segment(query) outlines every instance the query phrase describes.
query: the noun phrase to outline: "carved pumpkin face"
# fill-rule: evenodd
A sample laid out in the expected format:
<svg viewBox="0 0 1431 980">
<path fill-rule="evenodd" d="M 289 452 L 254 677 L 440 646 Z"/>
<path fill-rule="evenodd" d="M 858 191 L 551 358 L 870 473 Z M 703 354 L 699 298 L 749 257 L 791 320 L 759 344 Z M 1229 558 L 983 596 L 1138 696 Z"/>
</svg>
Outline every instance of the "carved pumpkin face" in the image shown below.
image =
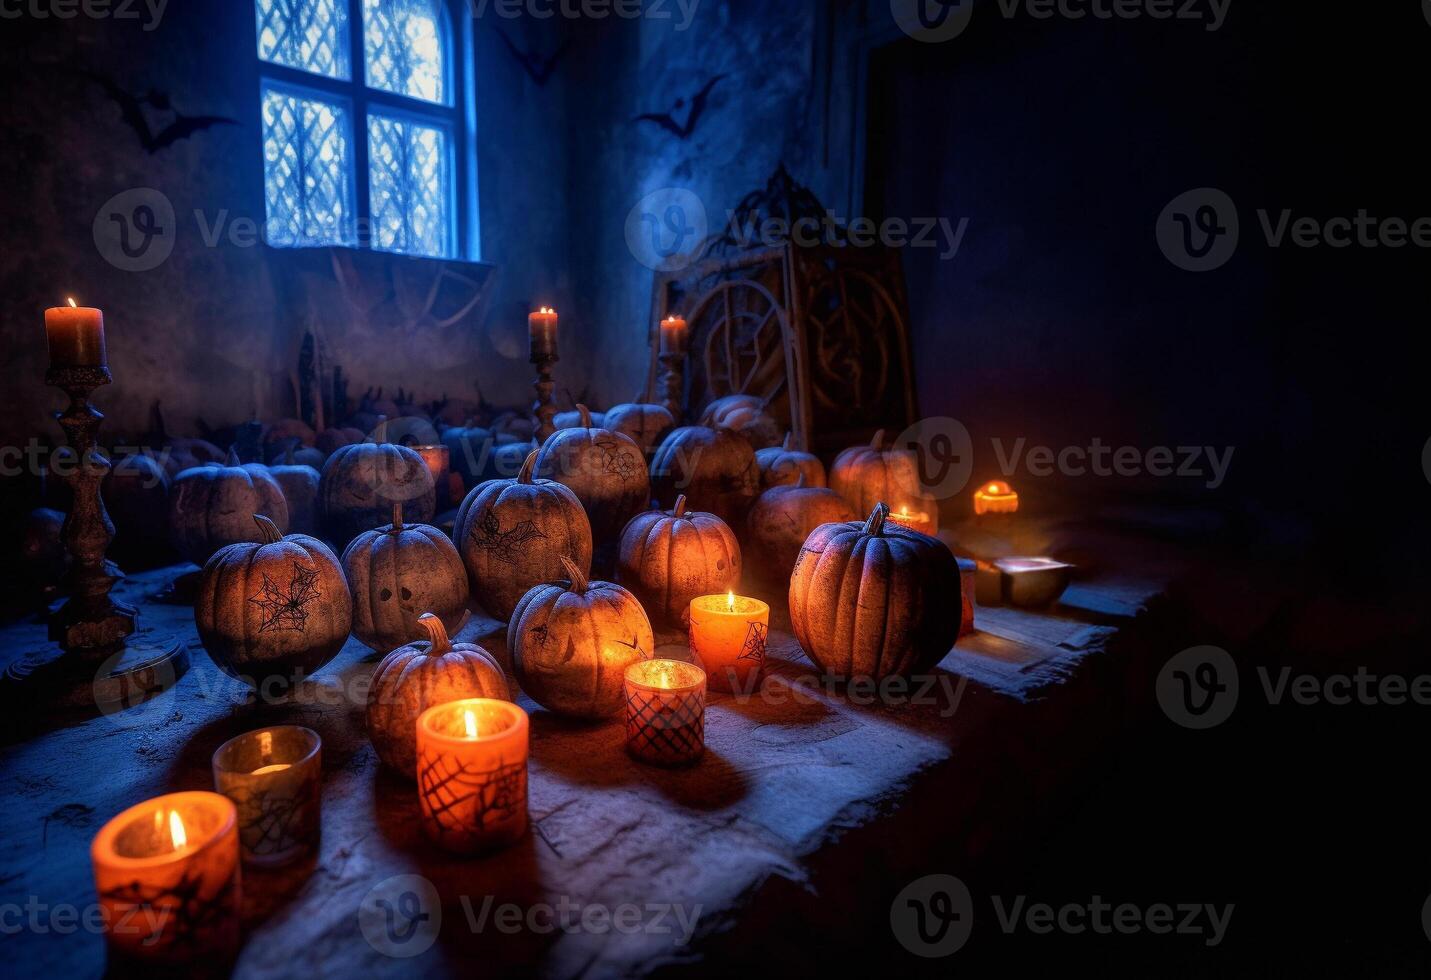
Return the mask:
<svg viewBox="0 0 1431 980">
<path fill-rule="evenodd" d="M 758 492 L 759 474 L 754 452 L 749 442 L 738 433 L 699 426 L 675 429 L 661 445 L 652 464 L 653 480 L 658 500 L 665 506 L 672 507 L 680 494 L 687 496 L 691 508 L 714 514 L 733 527 L 741 525 Z"/>
<path fill-rule="evenodd" d="M 778 486 L 794 485 L 802 480 L 804 486 L 813 488 L 826 487 L 826 473 L 824 465 L 814 455 L 794 448 L 792 435 L 787 432 L 781 446 L 761 449 L 755 453 L 761 476 L 761 486 L 763 490 Z"/>
<path fill-rule="evenodd" d="M 840 495 L 826 488 L 797 485 L 776 487 L 763 492 L 747 517 L 748 541 L 751 553 L 761 556 L 750 568 L 771 595 L 783 595 L 789 584 L 790 576 L 802 547 L 812 531 L 824 524 L 845 523 L 856 520 L 856 513 Z"/>
<path fill-rule="evenodd" d="M 648 455 L 656 448 L 667 433 L 675 427 L 675 420 L 670 411 L 661 405 L 642 403 L 625 403 L 613 407 L 605 413 L 605 428 L 628 436 Z"/>
<path fill-rule="evenodd" d="M 346 446 L 339 449 L 325 462 L 320 481 L 320 507 L 325 531 L 338 544 L 343 547 L 364 531 L 383 526 L 389 520 L 392 504 L 402 502 L 411 520 L 420 523 L 429 522 L 435 514 L 435 487 L 432 475 L 419 454 L 407 447 L 385 443 L 385 426 L 378 426 L 377 442 Z"/>
<path fill-rule="evenodd" d="M 428 638 L 393 649 L 379 664 L 373 674 L 366 707 L 367 731 L 381 761 L 411 779 L 416 777 L 416 724 L 418 716 L 430 706 L 476 697 L 512 700 L 504 672 L 487 650 L 471 643 L 452 643 L 439 617 L 428 614 L 418 617 L 419 631 Z"/>
<path fill-rule="evenodd" d="M 347 584 L 336 556 L 319 540 L 301 534 L 284 538 L 275 523 L 262 515 L 252 518 L 260 530 L 261 542 L 232 544 L 216 553 L 203 568 L 194 609 L 200 640 L 217 665 L 227 673 L 257 686 L 270 677 L 289 681 L 314 673 L 340 651 L 349 636 L 353 610 Z"/>
<path fill-rule="evenodd" d="M 536 461 L 537 474 L 563 484 L 574 492 L 587 512 L 594 540 L 598 543 L 613 541 L 631 518 L 649 505 L 650 481 L 646 461 L 639 447 L 629 437 L 590 425 L 590 414 L 584 405 L 578 407 L 586 424 L 573 428 L 556 430 L 545 442 Z"/>
<path fill-rule="evenodd" d="M 690 600 L 702 595 L 731 592 L 739 587 L 742 573 L 741 549 L 731 528 L 712 514 L 688 511 L 686 498 L 681 495 L 672 511 L 649 511 L 634 517 L 622 533 L 617 579 L 641 600 L 648 614 L 672 626 L 688 626 Z"/>
<path fill-rule="evenodd" d="M 585 575 L 589 573 L 593 547 L 591 528 L 583 506 L 571 489 L 553 481 L 532 479 L 538 453 L 532 450 L 516 479 L 485 482 L 469 494 L 460 507 L 453 533 L 470 581 L 472 596 L 495 617 L 508 621 L 520 598 L 537 585 L 561 578 L 565 573 L 561 559 L 568 556 Z"/>
<path fill-rule="evenodd" d="M 264 514 L 282 531 L 287 529 L 289 520 L 286 502 L 281 489 L 264 466 L 256 464 L 240 465 L 231 453 L 229 466 L 210 465 L 185 470 L 174 480 L 169 505 L 169 531 L 171 544 L 188 560 L 201 565 L 222 548 L 240 542 L 257 542 L 265 540 L 254 521 L 255 515 Z"/>
<path fill-rule="evenodd" d="M 846 449 L 837 456 L 830 471 L 829 486 L 843 496 L 858 513 L 867 513 L 880 501 L 893 501 L 914 511 L 921 510 L 938 511 L 938 502 L 926 494 L 919 480 L 915 455 L 907 450 L 884 448 L 884 430 L 879 430 L 869 445 Z"/>
<path fill-rule="evenodd" d="M 345 550 L 341 560 L 353 599 L 353 632 L 363 643 L 376 650 L 390 650 L 423 634 L 418 619 L 426 613 L 436 614 L 444 624 L 455 627 L 465 613 L 468 594 L 466 571 L 456 548 L 442 531 L 428 525 L 404 523 L 401 503 L 393 507 L 393 522 L 385 527 L 360 534 Z"/>
<path fill-rule="evenodd" d="M 508 646 L 520 685 L 538 704 L 558 713 L 589 719 L 602 719 L 619 713 L 624 703 L 624 671 L 631 663 L 651 658 L 655 639 L 647 616 L 638 600 L 627 590 L 610 582 L 588 581 L 574 564 L 566 563 L 569 581 L 537 586 L 525 595 L 516 608 L 508 632 Z"/>
<path fill-rule="evenodd" d="M 886 522 L 889 507 L 880 502 L 865 522 L 820 525 L 801 548 L 789 585 L 789 603 L 792 626 L 801 647 L 828 676 L 845 679 L 926 673 L 941 661 L 956 641 L 962 617 L 959 574 L 955 557 L 941 541 Z"/>
</svg>

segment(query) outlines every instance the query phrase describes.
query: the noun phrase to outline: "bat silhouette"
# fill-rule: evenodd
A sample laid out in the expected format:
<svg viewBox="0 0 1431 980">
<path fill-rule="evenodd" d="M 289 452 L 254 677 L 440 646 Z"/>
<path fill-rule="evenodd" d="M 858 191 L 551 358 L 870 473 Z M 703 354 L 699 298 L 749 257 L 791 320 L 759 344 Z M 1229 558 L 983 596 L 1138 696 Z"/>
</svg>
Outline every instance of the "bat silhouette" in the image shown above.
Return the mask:
<svg viewBox="0 0 1431 980">
<path fill-rule="evenodd" d="M 496 29 L 508 50 L 524 69 L 537 86 L 544 86 L 554 73 L 556 65 L 568 46 L 569 40 L 563 41 L 551 56 L 544 58 L 533 50 L 520 51 L 501 28 Z"/>
<path fill-rule="evenodd" d="M 217 125 L 239 125 L 236 119 L 218 116 L 187 116 L 174 109 L 167 94 L 153 89 L 142 97 L 134 96 L 106 77 L 90 72 L 80 73 L 101 87 L 120 108 L 122 120 L 136 132 L 144 149 L 152 155 L 182 139 Z M 151 127 L 144 110 L 146 105 L 158 111 L 171 113 L 174 118 L 168 125 L 156 132 Z"/>
<path fill-rule="evenodd" d="M 674 118 L 674 114 L 686 106 L 686 99 L 678 99 L 670 113 L 638 115 L 633 121 L 646 121 L 655 123 L 683 140 L 687 139 L 694 131 L 706 108 L 709 95 L 716 84 L 728 75 L 721 74 L 713 77 L 705 85 L 690 101 L 690 107 L 684 124 L 678 124 Z"/>
</svg>

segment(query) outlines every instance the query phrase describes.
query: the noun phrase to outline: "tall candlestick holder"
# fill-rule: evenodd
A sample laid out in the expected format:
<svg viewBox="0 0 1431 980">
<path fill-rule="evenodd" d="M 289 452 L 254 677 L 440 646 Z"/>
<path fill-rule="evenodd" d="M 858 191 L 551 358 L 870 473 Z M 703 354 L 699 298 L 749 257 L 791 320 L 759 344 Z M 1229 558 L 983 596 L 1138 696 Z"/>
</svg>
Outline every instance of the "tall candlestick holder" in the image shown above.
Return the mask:
<svg viewBox="0 0 1431 980">
<path fill-rule="evenodd" d="M 0 680 L 0 698 L 31 706 L 58 701 L 70 707 L 96 707 L 107 713 L 136 704 L 168 689 L 188 669 L 187 649 L 174 638 L 145 632 L 136 637 L 137 611 L 110 595 L 124 574 L 105 557 L 116 531 L 102 500 L 101 487 L 112 465 L 96 445 L 96 435 L 104 416 L 88 400 L 94 390 L 113 382 L 107 366 L 53 366 L 46 373 L 46 385 L 62 389 L 70 399 L 69 407 L 55 416 L 68 442 L 52 456 L 51 472 L 63 479 L 71 490 L 71 502 L 61 533 L 70 562 L 66 580 L 68 599 L 49 619 L 48 636 L 59 647 L 27 655 L 9 664 Z"/>
<path fill-rule="evenodd" d="M 679 425 L 684 417 L 685 384 L 684 373 L 686 356 L 684 351 L 663 351 L 658 354 L 658 360 L 662 368 L 659 380 L 660 390 L 660 402 L 670 413 Z"/>
<path fill-rule="evenodd" d="M 532 349 L 530 361 L 537 369 L 537 376 L 533 384 L 536 396 L 532 411 L 535 425 L 533 439 L 539 448 L 556 429 L 554 420 L 557 410 L 554 399 L 555 382 L 553 378 L 553 368 L 559 359 L 555 351 L 549 350 Z"/>
</svg>

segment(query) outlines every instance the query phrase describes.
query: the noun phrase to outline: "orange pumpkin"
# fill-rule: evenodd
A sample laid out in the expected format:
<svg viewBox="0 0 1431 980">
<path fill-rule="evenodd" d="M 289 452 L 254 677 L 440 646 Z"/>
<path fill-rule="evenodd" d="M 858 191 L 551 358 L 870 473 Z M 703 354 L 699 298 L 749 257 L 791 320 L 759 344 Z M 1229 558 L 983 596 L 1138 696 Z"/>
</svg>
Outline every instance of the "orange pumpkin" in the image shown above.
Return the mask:
<svg viewBox="0 0 1431 980">
<path fill-rule="evenodd" d="M 925 493 L 918 477 L 915 454 L 907 450 L 884 448 L 885 431 L 877 431 L 869 445 L 846 449 L 836 457 L 829 474 L 829 486 L 844 497 L 858 513 L 868 513 L 879 501 L 890 501 L 913 512 L 938 510 L 938 502 Z"/>
<path fill-rule="evenodd" d="M 677 428 L 664 440 L 652 464 L 653 484 L 658 502 L 671 508 L 680 494 L 688 496 L 690 506 L 716 515 L 732 527 L 740 526 L 759 491 L 759 473 L 753 448 L 744 437 L 732 431 L 699 426 Z"/>
<path fill-rule="evenodd" d="M 176 550 L 189 561 L 202 565 L 223 547 L 240 542 L 261 542 L 265 538 L 254 523 L 255 515 L 263 514 L 283 532 L 287 529 L 289 520 L 286 502 L 281 489 L 264 466 L 257 464 L 240 464 L 235 454 L 230 452 L 227 465 L 206 465 L 185 470 L 175 478 L 170 495 L 168 521 L 170 539 Z"/>
<path fill-rule="evenodd" d="M 946 545 L 934 538 L 886 522 L 890 509 L 881 501 L 864 523 L 824 524 L 812 532 L 800 551 L 789 585 L 789 609 L 795 637 L 814 663 L 830 676 L 842 679 L 918 674 L 929 671 L 943 659 L 957 639 L 963 614 L 957 561 Z"/>
<path fill-rule="evenodd" d="M 634 518 L 622 533 L 617 579 L 638 597 L 649 615 L 672 626 L 689 626 L 689 602 L 698 596 L 733 591 L 740 585 L 742 570 L 741 550 L 734 533 L 725 522 L 711 514 L 687 510 L 687 497 L 680 495 L 671 511 L 649 511 Z"/>
<path fill-rule="evenodd" d="M 794 485 L 802 479 L 804 486 L 813 488 L 826 486 L 826 469 L 818 458 L 807 452 L 794 448 L 792 434 L 787 432 L 780 446 L 761 449 L 756 452 L 756 459 L 760 472 L 762 490 L 777 486 Z"/>
<path fill-rule="evenodd" d="M 504 672 L 488 651 L 472 643 L 452 643 L 440 617 L 426 613 L 417 619 L 418 631 L 428 638 L 401 646 L 386 655 L 374 671 L 367 701 L 366 723 L 369 736 L 381 761 L 411 779 L 416 779 L 416 724 L 418 716 L 430 706 L 476 697 L 512 700 Z"/>
<path fill-rule="evenodd" d="M 544 442 L 536 463 L 536 471 L 543 477 L 563 484 L 574 492 L 587 512 L 594 540 L 599 544 L 615 540 L 629 520 L 648 506 L 650 498 L 649 474 L 643 453 L 629 437 L 593 425 L 589 409 L 579 404 L 581 423 L 578 427 L 557 430 Z"/>
<path fill-rule="evenodd" d="M 269 472 L 282 491 L 288 509 L 289 519 L 289 530 L 294 533 L 318 534 L 318 502 L 320 479 L 319 469 L 311 465 L 298 462 L 295 452 L 291 446 L 286 450 L 284 463 L 268 465 Z"/>
<path fill-rule="evenodd" d="M 667 433 L 675 427 L 675 419 L 669 410 L 661 405 L 642 403 L 625 403 L 614 406 L 605 413 L 605 428 L 629 436 L 648 456 L 656 448 Z"/>
<path fill-rule="evenodd" d="M 742 434 L 756 449 L 771 447 L 779 444 L 781 437 L 780 427 L 768 413 L 768 401 L 749 395 L 733 395 L 714 400 L 706 409 L 701 418 L 701 424 L 720 429 L 725 429 Z"/>
<path fill-rule="evenodd" d="M 302 534 L 284 538 L 277 524 L 264 515 L 252 517 L 260 532 L 260 541 L 231 544 L 213 555 L 202 571 L 195 607 L 195 619 L 201 642 L 217 665 L 227 673 L 258 687 L 269 678 L 296 681 L 318 670 L 338 653 L 350 634 L 352 605 L 343 571 L 336 556 L 319 540 Z"/>
<path fill-rule="evenodd" d="M 516 608 L 508 630 L 508 645 L 519 684 L 539 704 L 558 713 L 589 719 L 602 719 L 619 713 L 624 703 L 624 671 L 630 664 L 652 657 L 655 640 L 648 617 L 636 597 L 617 584 L 588 580 L 577 564 L 563 560 L 569 580 L 537 586 L 526 594 Z"/>
<path fill-rule="evenodd" d="M 750 567 L 756 578 L 771 594 L 782 594 L 788 587 L 791 573 L 804 542 L 815 529 L 824 524 L 856 521 L 857 514 L 840 495 L 826 488 L 805 486 L 802 479 L 794 485 L 774 487 L 761 494 L 747 517 L 747 540 L 750 552 L 761 558 Z"/>
<path fill-rule="evenodd" d="M 395 503 L 392 509 L 392 522 L 385 527 L 365 532 L 353 540 L 343 553 L 342 563 L 353 599 L 353 631 L 359 640 L 375 650 L 389 650 L 420 634 L 419 617 L 435 613 L 446 624 L 455 626 L 465 614 L 468 595 L 467 575 L 463 562 L 451 540 L 440 529 L 424 524 L 404 524 L 402 503 Z"/>
<path fill-rule="evenodd" d="M 324 530 L 342 548 L 364 531 L 383 526 L 388 519 L 393 503 L 402 501 L 411 519 L 421 523 L 429 522 L 435 515 L 435 487 L 432 475 L 419 454 L 410 448 L 387 443 L 386 424 L 379 424 L 373 442 L 341 447 L 328 458 L 323 467 L 319 492 L 320 508 Z"/>
<path fill-rule="evenodd" d="M 589 573 L 593 547 L 591 528 L 585 511 L 574 493 L 559 482 L 532 479 L 539 451 L 531 450 L 516 479 L 484 482 L 467 496 L 458 512 L 453 534 L 469 577 L 472 596 L 493 616 L 508 621 L 519 600 L 534 586 L 560 578 L 564 571 L 562 557 L 570 557 L 585 575 Z"/>
</svg>

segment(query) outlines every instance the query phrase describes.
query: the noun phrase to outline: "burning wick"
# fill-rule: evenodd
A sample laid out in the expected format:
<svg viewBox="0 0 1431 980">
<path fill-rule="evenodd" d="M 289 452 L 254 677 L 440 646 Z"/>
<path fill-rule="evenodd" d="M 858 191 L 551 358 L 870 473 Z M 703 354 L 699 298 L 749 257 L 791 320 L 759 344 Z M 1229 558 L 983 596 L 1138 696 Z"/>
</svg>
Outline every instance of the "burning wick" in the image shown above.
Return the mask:
<svg viewBox="0 0 1431 980">
<path fill-rule="evenodd" d="M 187 844 L 187 837 L 184 824 L 177 810 L 170 810 L 169 815 L 169 829 L 174 851 L 182 850 Z"/>
<path fill-rule="evenodd" d="M 470 710 L 464 710 L 464 725 L 467 738 L 477 738 L 477 726 L 475 714 Z"/>
<path fill-rule="evenodd" d="M 731 613 L 735 611 L 735 598 L 733 592 L 728 592 L 728 609 Z"/>
<path fill-rule="evenodd" d="M 67 297 L 68 304 L 72 308 L 77 308 L 77 304 L 75 300 L 71 297 Z"/>
</svg>

